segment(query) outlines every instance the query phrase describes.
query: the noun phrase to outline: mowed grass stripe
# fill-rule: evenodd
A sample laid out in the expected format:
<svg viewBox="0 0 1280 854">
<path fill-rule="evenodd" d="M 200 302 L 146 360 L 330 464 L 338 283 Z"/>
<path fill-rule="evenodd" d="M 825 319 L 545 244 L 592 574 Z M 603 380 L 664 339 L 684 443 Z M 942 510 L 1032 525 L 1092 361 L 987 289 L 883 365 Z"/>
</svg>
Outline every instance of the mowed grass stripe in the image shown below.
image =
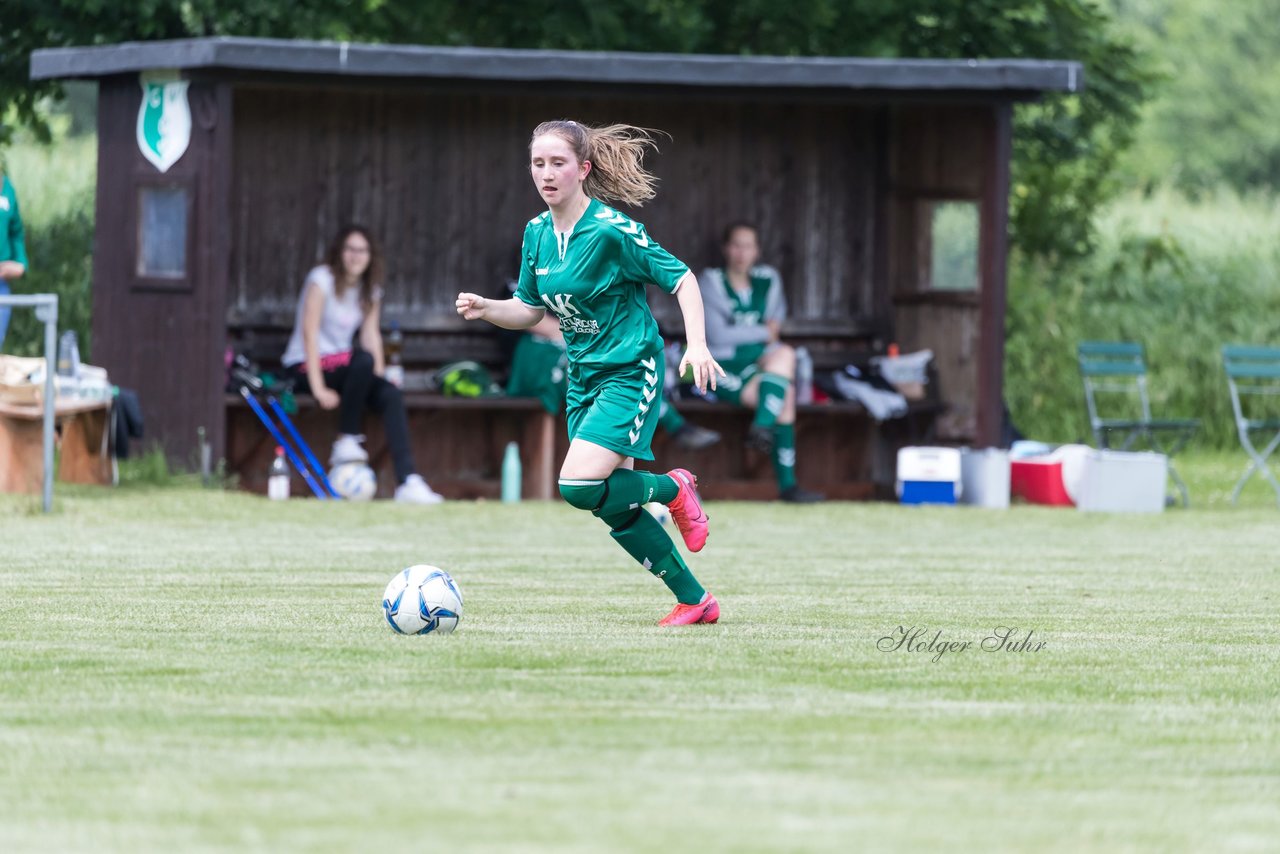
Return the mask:
<svg viewBox="0 0 1280 854">
<path fill-rule="evenodd" d="M 6 849 L 362 850 L 407 845 L 473 850 L 886 850 L 908 844 L 998 850 L 1262 850 L 1280 836 L 1275 512 L 1264 506 L 1132 518 L 1018 507 L 1007 513 L 869 505 L 712 505 L 713 540 L 691 563 L 726 606 L 721 625 L 674 633 L 652 625 L 669 607 L 664 588 L 623 556 L 596 521 L 560 505 L 455 504 L 426 510 L 385 506 L 274 505 L 246 495 L 180 489 L 62 490 L 55 516 L 25 515 L 23 499 L 0 497 L 5 554 L 0 583 L 0 847 Z M 383 624 L 377 599 L 392 572 L 412 562 L 438 563 L 456 575 L 467 601 L 463 626 L 454 637 L 398 638 Z M 876 640 L 913 625 L 974 646 L 942 655 L 877 649 Z M 975 644 L 1002 624 L 1046 642 L 1040 653 L 982 652 Z"/>
</svg>

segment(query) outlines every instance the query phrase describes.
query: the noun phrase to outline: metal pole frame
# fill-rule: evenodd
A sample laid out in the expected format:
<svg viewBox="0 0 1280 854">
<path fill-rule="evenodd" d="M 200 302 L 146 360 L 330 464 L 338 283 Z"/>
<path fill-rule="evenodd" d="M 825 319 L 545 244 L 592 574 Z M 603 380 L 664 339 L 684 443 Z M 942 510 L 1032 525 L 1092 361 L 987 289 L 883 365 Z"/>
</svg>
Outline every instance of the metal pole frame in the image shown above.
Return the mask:
<svg viewBox="0 0 1280 854">
<path fill-rule="evenodd" d="M 56 394 L 54 381 L 58 311 L 58 296 L 54 294 L 37 294 L 33 295 L 0 295 L 0 306 L 21 307 L 31 307 L 35 309 L 37 318 L 45 323 L 45 385 L 43 399 L 43 511 L 48 514 L 52 509 L 54 466 L 54 420 L 56 401 Z"/>
</svg>

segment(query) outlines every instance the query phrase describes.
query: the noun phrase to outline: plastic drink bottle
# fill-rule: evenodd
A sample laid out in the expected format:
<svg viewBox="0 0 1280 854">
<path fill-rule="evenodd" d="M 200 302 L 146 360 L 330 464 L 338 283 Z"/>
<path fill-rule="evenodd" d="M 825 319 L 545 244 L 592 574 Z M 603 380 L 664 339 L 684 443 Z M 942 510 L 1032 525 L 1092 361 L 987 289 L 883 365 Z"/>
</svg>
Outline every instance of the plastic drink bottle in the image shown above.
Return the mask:
<svg viewBox="0 0 1280 854">
<path fill-rule="evenodd" d="M 813 402 L 813 365 L 811 356 L 806 347 L 798 347 L 796 351 L 796 402 L 800 404 L 809 404 Z"/>
<path fill-rule="evenodd" d="M 287 500 L 290 496 L 290 471 L 283 447 L 277 446 L 275 450 L 275 456 L 270 467 L 268 479 L 268 497 L 272 500 Z"/>
<path fill-rule="evenodd" d="M 521 495 L 522 468 L 517 442 L 508 442 L 504 455 L 501 474 L 501 500 L 505 503 L 516 503 L 520 501 Z"/>
<path fill-rule="evenodd" d="M 56 373 L 60 376 L 73 379 L 77 378 L 79 373 L 79 358 L 77 337 L 74 330 L 65 330 L 60 337 L 57 356 Z"/>
<path fill-rule="evenodd" d="M 386 362 L 384 373 L 386 379 L 397 387 L 402 388 L 404 383 L 403 350 L 403 334 L 400 329 L 398 321 L 393 321 L 390 331 L 385 342 L 385 350 Z"/>
</svg>

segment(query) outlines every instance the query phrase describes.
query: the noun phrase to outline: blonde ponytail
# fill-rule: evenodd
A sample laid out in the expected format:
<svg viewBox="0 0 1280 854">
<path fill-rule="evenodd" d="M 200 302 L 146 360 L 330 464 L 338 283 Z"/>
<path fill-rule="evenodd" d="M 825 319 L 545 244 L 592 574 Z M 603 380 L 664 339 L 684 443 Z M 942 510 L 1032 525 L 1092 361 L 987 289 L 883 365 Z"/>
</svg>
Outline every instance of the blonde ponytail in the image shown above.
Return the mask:
<svg viewBox="0 0 1280 854">
<path fill-rule="evenodd" d="M 648 150 L 658 150 L 652 135 L 660 132 L 624 124 L 592 127 L 568 119 L 541 123 L 534 131 L 532 139 L 549 133 L 559 136 L 571 145 L 580 163 L 590 161 L 592 167 L 584 182 L 584 190 L 588 196 L 602 201 L 619 202 L 638 208 L 655 196 L 658 178 L 643 168 L 643 158 Z"/>
</svg>

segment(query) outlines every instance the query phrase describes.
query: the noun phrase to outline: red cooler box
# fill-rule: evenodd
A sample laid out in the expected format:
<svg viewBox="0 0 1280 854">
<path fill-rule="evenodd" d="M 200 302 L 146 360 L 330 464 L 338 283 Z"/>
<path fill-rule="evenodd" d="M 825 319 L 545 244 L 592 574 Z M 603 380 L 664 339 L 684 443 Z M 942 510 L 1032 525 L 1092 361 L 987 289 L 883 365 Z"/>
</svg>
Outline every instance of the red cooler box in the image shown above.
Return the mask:
<svg viewBox="0 0 1280 854">
<path fill-rule="evenodd" d="M 1036 457 L 1027 459 L 1012 460 L 1010 466 L 1010 492 L 1012 496 L 1019 496 L 1031 503 L 1058 506 L 1073 506 L 1074 503 L 1066 491 L 1063 478 L 1063 464 L 1061 460 L 1047 457 Z"/>
</svg>

